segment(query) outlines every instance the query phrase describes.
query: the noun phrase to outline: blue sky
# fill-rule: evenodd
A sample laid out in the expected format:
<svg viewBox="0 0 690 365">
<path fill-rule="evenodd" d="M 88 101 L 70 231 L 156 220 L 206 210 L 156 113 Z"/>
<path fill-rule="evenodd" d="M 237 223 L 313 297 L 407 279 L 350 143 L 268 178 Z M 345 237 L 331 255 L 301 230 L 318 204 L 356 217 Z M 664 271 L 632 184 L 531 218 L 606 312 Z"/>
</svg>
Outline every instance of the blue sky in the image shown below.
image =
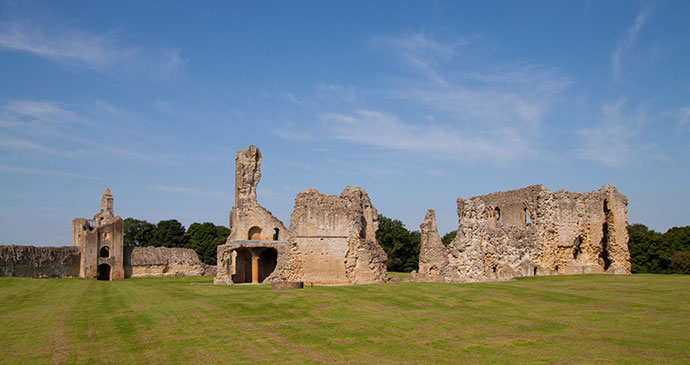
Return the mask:
<svg viewBox="0 0 690 365">
<path fill-rule="evenodd" d="M 326 194 L 339 194 L 346 185 L 362 185 L 381 214 L 402 220 L 409 229 L 417 229 L 428 207 L 436 210 L 441 234 L 457 228 L 456 199 L 543 183 L 550 190 L 591 191 L 611 183 L 629 198 L 629 220 L 660 231 L 690 224 L 690 32 L 690 1 L 637 2 L 633 1 L 339 2 L 194 2 L 88 1 L 33 2 L 0 1 L 0 244 L 70 245 L 72 218 L 93 216 L 106 186 L 114 192 L 116 215 L 152 221 L 175 218 L 185 224 L 208 221 L 226 225 L 233 200 L 235 151 L 254 143 L 264 155 L 258 201 L 288 225 L 296 193 L 311 186 Z"/>
</svg>

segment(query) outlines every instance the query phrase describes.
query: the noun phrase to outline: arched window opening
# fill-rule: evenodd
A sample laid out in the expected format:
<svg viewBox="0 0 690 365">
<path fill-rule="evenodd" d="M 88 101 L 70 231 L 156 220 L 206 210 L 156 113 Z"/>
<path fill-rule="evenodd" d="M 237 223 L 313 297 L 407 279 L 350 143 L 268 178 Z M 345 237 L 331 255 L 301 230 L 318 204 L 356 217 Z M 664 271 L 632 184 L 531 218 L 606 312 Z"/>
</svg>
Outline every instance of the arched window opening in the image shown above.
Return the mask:
<svg viewBox="0 0 690 365">
<path fill-rule="evenodd" d="M 499 207 L 495 207 L 495 209 L 497 221 L 499 224 L 501 228 L 503 225 L 502 217 L 500 208 Z"/>
<path fill-rule="evenodd" d="M 104 246 L 100 249 L 100 255 L 98 255 L 102 258 L 106 258 L 110 257 L 109 248 L 110 247 Z"/>
<path fill-rule="evenodd" d="M 524 210 L 525 218 L 525 222 L 526 224 L 530 224 L 532 221 L 528 210 L 525 206 Z"/>
<path fill-rule="evenodd" d="M 262 231 L 260 227 L 254 226 L 249 229 L 248 235 L 248 239 L 251 240 L 261 240 L 261 233 Z"/>
<path fill-rule="evenodd" d="M 98 271 L 97 276 L 97 280 L 111 280 L 111 269 L 110 265 L 106 264 L 100 264 L 97 269 Z"/>
<path fill-rule="evenodd" d="M 279 232 L 280 232 L 278 228 L 275 228 L 274 231 L 273 236 L 273 240 L 278 240 L 279 238 Z"/>
</svg>

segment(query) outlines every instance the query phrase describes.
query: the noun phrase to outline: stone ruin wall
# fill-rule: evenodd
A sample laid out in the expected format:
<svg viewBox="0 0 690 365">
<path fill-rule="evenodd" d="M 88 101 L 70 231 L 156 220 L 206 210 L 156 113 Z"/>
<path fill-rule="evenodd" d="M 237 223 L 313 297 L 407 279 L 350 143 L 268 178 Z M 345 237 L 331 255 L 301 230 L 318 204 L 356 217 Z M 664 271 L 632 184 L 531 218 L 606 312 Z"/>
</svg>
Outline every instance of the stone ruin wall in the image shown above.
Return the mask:
<svg viewBox="0 0 690 365">
<path fill-rule="evenodd" d="M 275 264 L 270 274 L 263 274 L 259 266 L 259 275 L 264 283 L 302 281 L 309 284 L 328 285 L 358 284 L 384 282 L 386 278 L 386 254 L 376 242 L 375 235 L 378 225 L 378 213 L 371 203 L 367 194 L 361 188 L 348 186 L 340 196 L 322 194 L 313 189 L 307 189 L 297 195 L 289 229 L 257 202 L 256 187 L 261 177 L 260 166 L 262 157 L 258 147 L 250 146 L 245 150 L 238 150 L 236 159 L 235 204 L 230 213 L 231 234 L 225 244 L 218 247 L 218 270 L 214 284 L 232 284 L 236 282 L 246 282 L 251 263 L 246 256 L 251 252 L 256 256 L 272 250 L 276 253 Z"/>
<path fill-rule="evenodd" d="M 51 247 L 39 247 L 23 245 L 0 245 L 0 277 L 52 278 L 63 278 L 80 277 L 81 258 L 82 258 L 80 247 L 71 246 Z M 215 275 L 215 266 L 202 263 L 193 249 L 157 247 L 124 247 L 124 277 L 190 276 Z"/>
<path fill-rule="evenodd" d="M 314 189 L 308 189 L 299 193 L 296 198 L 290 226 L 290 241 L 296 244 L 295 250 L 299 267 L 297 271 L 302 281 L 319 285 L 335 285 L 377 283 L 385 281 L 387 256 L 383 250 L 376 242 L 375 234 L 378 227 L 378 214 L 365 191 L 359 187 L 349 186 L 339 196 L 322 194 Z"/>
<path fill-rule="evenodd" d="M 159 247 L 136 247 L 126 246 L 124 249 L 124 263 L 125 277 L 151 277 L 174 276 L 212 276 L 216 274 L 215 266 L 205 264 L 200 261 L 196 252 L 192 249 Z"/>
<path fill-rule="evenodd" d="M 630 274 L 630 259 L 627 244 L 627 198 L 610 185 L 606 185 L 598 191 L 583 193 L 573 193 L 562 190 L 553 193 L 541 185 L 533 185 L 526 188 L 474 197 L 467 200 L 457 199 L 459 224 L 456 238 L 447 247 L 443 245 L 437 231 L 434 211 L 430 209 L 420 227 L 422 235 L 418 272 L 413 272 L 411 279 L 417 281 L 475 282 L 480 281 L 505 280 L 520 276 L 597 273 Z"/>
<path fill-rule="evenodd" d="M 79 277 L 81 254 L 79 248 L 66 246 L 58 247 L 39 247 L 24 245 L 0 245 L 0 276 L 7 277 L 44 278 L 60 278 Z"/>
</svg>

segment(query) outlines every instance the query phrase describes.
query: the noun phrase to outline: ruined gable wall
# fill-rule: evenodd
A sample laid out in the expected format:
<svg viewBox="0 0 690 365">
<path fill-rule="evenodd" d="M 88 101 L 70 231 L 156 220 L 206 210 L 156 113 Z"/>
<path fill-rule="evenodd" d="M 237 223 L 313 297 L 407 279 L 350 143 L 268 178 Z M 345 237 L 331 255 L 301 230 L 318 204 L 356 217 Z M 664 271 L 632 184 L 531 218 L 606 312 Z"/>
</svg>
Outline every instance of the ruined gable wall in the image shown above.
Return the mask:
<svg viewBox="0 0 690 365">
<path fill-rule="evenodd" d="M 381 282 L 385 280 L 386 270 L 385 263 L 387 259 L 384 250 L 375 242 L 375 233 L 378 227 L 378 213 L 371 203 L 367 194 L 361 188 L 349 186 L 339 196 L 322 194 L 314 189 L 308 189 L 299 193 L 296 198 L 291 220 L 289 241 L 296 243 L 296 259 L 301 280 L 308 283 L 328 285 L 356 284 Z"/>
<path fill-rule="evenodd" d="M 583 194 L 563 191 L 552 192 L 540 185 L 534 185 L 525 188 L 475 197 L 466 200 L 458 199 L 459 226 L 456 238 L 447 248 L 447 264 L 444 268 L 445 258 L 433 257 L 423 255 L 433 243 L 423 239 L 420 258 L 419 280 L 432 280 L 435 274 L 431 271 L 432 263 L 441 268 L 438 281 L 473 281 L 506 280 L 519 276 L 588 273 L 630 273 L 629 253 L 627 247 L 627 199 L 612 186 L 606 185 L 599 190 Z"/>
<path fill-rule="evenodd" d="M 231 232 L 228 242 L 252 239 L 269 240 L 274 239 L 274 230 L 278 229 L 278 240 L 285 240 L 287 236 L 287 230 L 283 223 L 271 214 L 271 212 L 259 205 L 257 201 L 256 189 L 261 177 L 260 165 L 262 160 L 262 156 L 258 147 L 250 145 L 248 149 L 237 151 L 235 167 L 235 204 L 229 214 L 229 225 Z M 250 231 L 253 227 L 258 227 L 261 231 L 256 235 L 250 235 Z"/>
<path fill-rule="evenodd" d="M 192 276 L 215 275 L 215 266 L 207 265 L 200 261 L 196 252 L 192 249 L 180 248 L 154 247 L 130 247 L 124 247 L 124 263 L 125 277 L 147 277 L 170 276 Z"/>
<path fill-rule="evenodd" d="M 66 246 L 62 247 L 44 247 L 9 245 L 0 245 L 0 276 L 36 278 L 57 278 L 78 277 L 79 273 L 81 253 L 79 248 Z"/>
</svg>

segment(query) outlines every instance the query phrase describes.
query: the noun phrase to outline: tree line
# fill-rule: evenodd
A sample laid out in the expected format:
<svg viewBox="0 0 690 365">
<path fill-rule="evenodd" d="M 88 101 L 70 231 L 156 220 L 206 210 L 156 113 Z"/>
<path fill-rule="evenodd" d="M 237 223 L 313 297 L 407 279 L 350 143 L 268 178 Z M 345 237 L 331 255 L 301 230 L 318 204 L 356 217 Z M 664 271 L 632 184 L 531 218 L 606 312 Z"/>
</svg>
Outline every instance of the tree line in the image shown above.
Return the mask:
<svg viewBox="0 0 690 365">
<path fill-rule="evenodd" d="M 201 261 L 207 264 L 216 265 L 217 246 L 225 243 L 231 229 L 208 222 L 202 223 L 192 223 L 187 230 L 179 221 L 174 219 L 161 221 L 156 224 L 128 217 L 124 222 L 124 245 L 129 246 L 149 246 L 190 248 L 196 251 Z M 641 224 L 628 225 L 629 238 L 629 248 L 631 259 L 631 272 L 636 273 L 677 273 L 690 274 L 690 226 L 670 228 L 666 233 L 658 233 Z M 388 271 L 407 272 L 418 269 L 418 261 L 422 234 L 417 230 L 409 231 L 401 221 L 379 214 L 379 228 L 376 234 L 376 239 L 388 256 Z M 447 246 L 456 237 L 456 231 L 450 231 L 442 237 L 443 244 Z"/>
<path fill-rule="evenodd" d="M 188 248 L 193 249 L 199 257 L 200 261 L 210 265 L 217 265 L 217 246 L 225 243 L 231 231 L 227 227 L 219 226 L 209 222 L 201 223 L 192 223 L 187 230 L 179 221 L 174 219 L 161 221 L 156 224 L 130 217 L 125 219 L 123 223 L 124 234 L 123 241 L 124 246 L 147 246 Z"/>
<path fill-rule="evenodd" d="M 628 226 L 629 239 L 629 248 L 631 259 L 632 273 L 657 273 L 662 274 L 671 273 L 690 274 L 690 226 L 680 227 L 673 227 L 663 234 L 655 231 L 642 224 L 634 224 Z"/>
</svg>

